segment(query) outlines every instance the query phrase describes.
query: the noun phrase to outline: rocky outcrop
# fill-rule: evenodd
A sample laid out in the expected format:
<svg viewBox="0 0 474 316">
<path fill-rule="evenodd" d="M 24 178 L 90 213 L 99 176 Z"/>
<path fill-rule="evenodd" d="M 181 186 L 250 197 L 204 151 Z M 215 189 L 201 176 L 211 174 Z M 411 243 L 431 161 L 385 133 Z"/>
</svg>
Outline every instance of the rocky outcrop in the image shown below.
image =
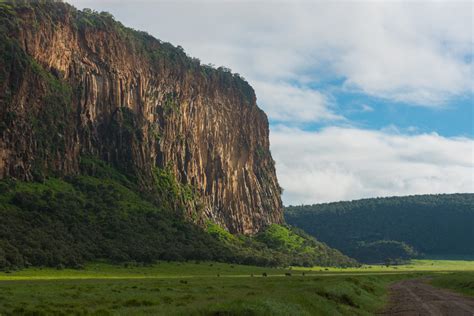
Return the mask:
<svg viewBox="0 0 474 316">
<path fill-rule="evenodd" d="M 200 201 L 187 211 L 188 217 L 201 222 L 209 219 L 222 225 L 232 232 L 250 234 L 258 231 L 269 224 L 282 222 L 282 205 L 272 157 L 269 151 L 267 115 L 257 107 L 254 91 L 244 80 L 225 69 L 216 69 L 200 65 L 198 60 L 188 57 L 181 49 L 155 39 L 144 33 L 125 28 L 108 14 L 78 11 L 65 3 L 47 2 L 42 4 L 0 5 L 0 12 L 2 20 L 0 78 L 1 125 L 0 130 L 0 178 L 11 177 L 28 180 L 48 174 L 63 176 L 80 173 L 79 162 L 82 155 L 98 156 L 133 178 L 146 190 L 152 186 L 154 168 L 169 168 L 179 182 L 193 188 Z"/>
</svg>

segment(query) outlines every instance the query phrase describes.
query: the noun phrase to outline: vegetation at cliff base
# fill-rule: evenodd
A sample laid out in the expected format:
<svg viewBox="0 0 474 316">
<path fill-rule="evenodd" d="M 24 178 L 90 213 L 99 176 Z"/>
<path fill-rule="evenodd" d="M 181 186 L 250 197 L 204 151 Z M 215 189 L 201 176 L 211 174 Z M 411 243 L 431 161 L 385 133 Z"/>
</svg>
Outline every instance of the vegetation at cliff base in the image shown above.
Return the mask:
<svg viewBox="0 0 474 316">
<path fill-rule="evenodd" d="M 298 256 L 293 246 L 276 246 L 280 237 L 269 232 L 255 237 L 233 235 L 216 225 L 210 224 L 207 230 L 186 221 L 174 207 L 179 201 L 191 198 L 166 170 L 157 171 L 157 191 L 162 194 L 151 201 L 138 189 L 134 181 L 104 162 L 92 157 L 84 157 L 81 161 L 81 175 L 63 178 L 47 178 L 40 182 L 25 182 L 8 179 L 0 182 L 0 265 L 0 269 L 9 270 L 31 266 L 74 267 L 79 268 L 87 261 L 105 259 L 111 262 L 135 261 L 145 263 L 151 263 L 157 260 L 210 260 L 270 266 L 307 265 L 355 265 L 354 261 L 307 236 L 302 237 L 288 228 L 279 225 L 278 230 L 298 239 L 306 248 L 304 255 Z"/>
<path fill-rule="evenodd" d="M 401 197 L 366 199 L 356 201 L 286 207 L 285 216 L 288 223 L 300 228 L 320 240 L 350 256 L 364 262 L 393 262 L 421 256 L 444 258 L 456 257 L 460 258 L 467 257 L 471 258 L 474 253 L 474 231 L 473 227 L 474 219 L 474 194 L 444 194 Z"/>
<path fill-rule="evenodd" d="M 289 265 L 300 266 L 313 266 L 315 262 L 323 266 L 342 266 L 344 267 L 357 265 L 356 260 L 348 260 L 347 257 L 337 250 L 331 248 L 312 237 L 301 230 L 293 227 L 285 227 L 280 225 L 272 224 L 265 230 L 256 236 L 256 240 L 263 243 L 268 247 L 289 255 L 288 261 Z"/>
</svg>

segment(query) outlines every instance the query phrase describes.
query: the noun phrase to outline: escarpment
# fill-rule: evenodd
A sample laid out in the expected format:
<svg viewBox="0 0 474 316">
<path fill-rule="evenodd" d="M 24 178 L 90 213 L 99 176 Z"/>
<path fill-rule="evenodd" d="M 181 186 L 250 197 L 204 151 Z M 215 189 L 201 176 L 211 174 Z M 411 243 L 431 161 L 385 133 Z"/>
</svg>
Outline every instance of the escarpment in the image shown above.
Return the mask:
<svg viewBox="0 0 474 316">
<path fill-rule="evenodd" d="M 145 191 L 153 195 L 153 183 L 157 170 L 169 170 L 179 183 L 189 188 L 195 198 L 193 202 L 186 204 L 186 216 L 198 222 L 213 221 L 236 233 L 251 234 L 272 223 L 282 223 L 282 204 L 273 161 L 269 151 L 268 122 L 265 113 L 257 107 L 254 91 L 243 79 L 227 70 L 200 65 L 200 61 L 189 57 L 179 48 L 155 39 L 147 34 L 126 28 L 106 13 L 79 11 L 64 3 L 46 2 L 0 6 L 1 29 L 0 100 L 0 178 L 10 177 L 23 180 L 37 180 L 49 175 L 64 176 L 79 174 L 81 157 L 93 156 L 108 162 L 135 181 Z"/>
</svg>

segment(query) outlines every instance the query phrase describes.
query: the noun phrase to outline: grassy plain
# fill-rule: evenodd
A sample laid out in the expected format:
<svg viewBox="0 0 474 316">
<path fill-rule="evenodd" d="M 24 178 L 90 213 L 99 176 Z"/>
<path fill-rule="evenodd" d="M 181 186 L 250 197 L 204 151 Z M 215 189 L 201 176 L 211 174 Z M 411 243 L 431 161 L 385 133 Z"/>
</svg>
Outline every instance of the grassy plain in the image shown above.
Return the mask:
<svg viewBox="0 0 474 316">
<path fill-rule="evenodd" d="M 470 271 L 474 272 L 474 261 L 466 260 L 411 260 L 409 263 L 400 265 L 391 265 L 387 266 L 383 265 L 362 265 L 361 267 L 347 268 L 330 267 L 328 268 L 316 267 L 311 268 L 301 267 L 292 268 L 299 271 L 321 271 L 328 273 L 328 272 L 347 273 L 370 273 L 393 272 L 445 272 Z"/>
<path fill-rule="evenodd" d="M 417 260 L 407 265 L 394 267 L 366 266 L 359 268 L 326 268 L 322 267 L 279 269 L 206 262 L 196 263 L 173 263 L 161 262 L 152 266 L 123 266 L 100 263 L 88 264 L 82 270 L 39 268 L 32 268 L 0 274 L 0 315 L 46 315 L 57 314 L 98 315 L 151 314 L 176 315 L 369 315 L 382 308 L 387 298 L 386 288 L 391 283 L 401 279 L 437 273 L 458 271 L 460 281 L 465 273 L 474 277 L 474 263 L 466 261 L 449 261 Z M 443 277 L 452 274 L 441 274 L 440 283 Z"/>
<path fill-rule="evenodd" d="M 432 279 L 431 284 L 439 287 L 446 288 L 453 290 L 462 294 L 474 297 L 474 272 L 457 272 L 455 273 L 444 274 L 438 275 Z"/>
</svg>

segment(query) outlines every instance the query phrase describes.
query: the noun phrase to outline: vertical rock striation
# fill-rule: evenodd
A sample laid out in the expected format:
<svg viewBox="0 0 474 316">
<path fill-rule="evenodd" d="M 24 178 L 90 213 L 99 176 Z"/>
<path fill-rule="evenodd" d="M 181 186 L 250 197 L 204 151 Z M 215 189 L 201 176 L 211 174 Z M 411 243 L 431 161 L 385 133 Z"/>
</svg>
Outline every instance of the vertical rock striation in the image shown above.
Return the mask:
<svg viewBox="0 0 474 316">
<path fill-rule="evenodd" d="M 269 151 L 268 122 L 265 113 L 257 107 L 254 91 L 244 80 L 225 69 L 213 69 L 186 55 L 181 49 L 155 39 L 144 33 L 125 28 L 108 14 L 80 11 L 64 3 L 46 2 L 42 4 L 10 5 L 2 4 L 0 8 L 2 23 L 1 35 L 0 92 L 1 109 L 0 144 L 0 176 L 31 180 L 44 174 L 66 175 L 80 173 L 79 160 L 84 155 L 98 156 L 132 177 L 146 190 L 152 185 L 154 168 L 169 168 L 179 182 L 193 188 L 201 202 L 187 210 L 189 217 L 202 222 L 209 219 L 222 225 L 232 232 L 251 234 L 272 223 L 282 223 L 282 205 L 272 157 Z"/>
</svg>

